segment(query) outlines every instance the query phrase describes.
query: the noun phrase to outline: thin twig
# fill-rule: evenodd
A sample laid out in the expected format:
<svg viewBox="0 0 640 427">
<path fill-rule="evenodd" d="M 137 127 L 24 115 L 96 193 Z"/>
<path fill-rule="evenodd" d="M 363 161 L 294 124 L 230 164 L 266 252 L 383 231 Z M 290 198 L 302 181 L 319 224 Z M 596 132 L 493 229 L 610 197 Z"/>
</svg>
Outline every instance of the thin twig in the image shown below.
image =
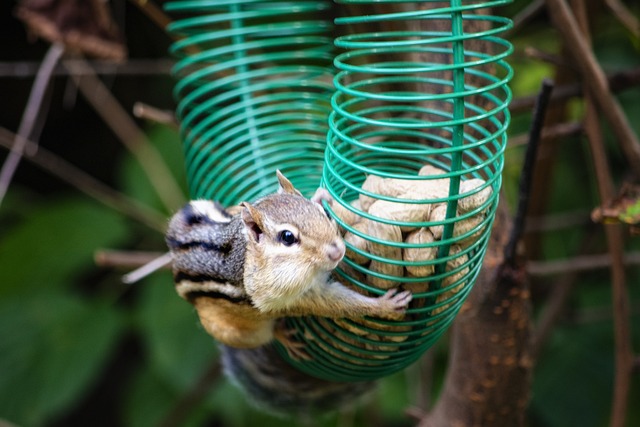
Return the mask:
<svg viewBox="0 0 640 427">
<path fill-rule="evenodd" d="M 136 268 L 144 265 L 163 255 L 163 253 L 159 252 L 133 251 L 97 250 L 94 255 L 94 262 L 101 267 L 112 267 L 122 269 Z"/>
<path fill-rule="evenodd" d="M 611 261 L 611 270 L 615 357 L 615 368 L 610 427 L 623 427 L 625 423 L 631 384 L 631 376 L 633 360 L 630 325 L 630 310 L 626 286 L 626 278 L 624 256 L 624 239 L 621 226 L 607 225 L 604 229 Z M 615 187 L 609 166 L 607 162 L 607 154 L 599 120 L 600 112 L 596 105 L 597 93 L 590 90 L 586 93 L 585 126 L 585 132 L 589 141 L 600 197 L 602 201 L 610 200 L 615 194 Z M 585 43 L 588 48 L 591 41 L 589 29 L 588 14 L 586 6 L 582 1 L 573 1 L 573 6 L 576 13 L 576 21 Z M 591 82 L 585 81 L 586 90 Z M 605 107 L 602 103 L 598 102 L 598 106 Z"/>
<path fill-rule="evenodd" d="M 547 276 L 573 272 L 583 272 L 601 269 L 612 268 L 612 262 L 611 255 L 609 253 L 605 254 L 588 255 L 576 256 L 566 260 L 542 261 L 529 261 L 526 265 L 527 273 L 533 276 Z M 624 254 L 623 261 L 626 266 L 640 265 L 640 253 L 636 252 Z"/>
<path fill-rule="evenodd" d="M 547 7 L 557 30 L 562 36 L 567 46 L 572 53 L 583 77 L 585 86 L 592 95 L 602 114 L 609 123 L 636 177 L 640 178 L 640 142 L 629 123 L 622 108 L 609 88 L 606 76 L 586 41 L 570 8 L 565 0 L 546 0 Z"/>
<path fill-rule="evenodd" d="M 619 0 L 604 0 L 605 3 L 613 13 L 620 23 L 628 29 L 632 34 L 636 38 L 640 37 L 640 22 L 634 14 L 628 9 L 624 3 Z"/>
<path fill-rule="evenodd" d="M 150 0 L 130 0 L 130 2 L 139 7 L 158 27 L 164 31 L 166 31 L 168 26 L 171 22 L 171 18 L 166 14 Z M 189 54 L 199 53 L 200 49 L 194 45 L 188 45 L 183 48 Z M 173 36 L 174 41 L 180 38 L 177 36 Z"/>
<path fill-rule="evenodd" d="M 543 128 L 541 138 L 543 140 L 552 140 L 574 136 L 581 134 L 584 130 L 582 122 L 565 122 Z M 508 145 L 508 149 L 528 144 L 529 135 L 525 134 L 520 134 L 509 138 Z"/>
<path fill-rule="evenodd" d="M 130 0 L 130 2 L 137 6 L 140 10 L 144 12 L 151 20 L 153 22 L 163 30 L 171 23 L 171 19 L 157 6 L 151 1 L 147 0 Z"/>
<path fill-rule="evenodd" d="M 557 67 L 564 67 L 574 69 L 574 65 L 565 58 L 561 56 L 546 52 L 541 49 L 531 46 L 527 46 L 524 50 L 525 55 L 529 58 L 534 59 L 553 65 Z"/>
<path fill-rule="evenodd" d="M 48 50 L 42 62 L 31 90 L 15 139 L 15 141 L 0 171 L 0 204 L 1 204 L 24 153 L 25 147 L 29 138 L 30 140 L 34 128 L 38 127 L 38 120 L 43 121 L 46 115 L 39 114 L 42 109 L 44 100 L 50 84 L 53 70 L 64 53 L 64 46 L 57 44 L 53 44 Z"/>
<path fill-rule="evenodd" d="M 541 88 L 536 105 L 534 109 L 529 135 L 529 141 L 525 155 L 522 171 L 519 183 L 518 205 L 510 238 L 504 250 L 504 264 L 515 267 L 517 245 L 524 231 L 525 222 L 532 182 L 533 171 L 537 156 L 537 152 L 538 146 L 541 136 L 548 104 L 553 88 L 553 81 L 546 79 L 542 83 Z"/>
<path fill-rule="evenodd" d="M 89 65 L 85 60 L 74 63 L 74 68 L 70 69 L 74 81 L 84 96 L 91 104 L 95 110 L 110 127 L 127 149 L 131 152 L 145 172 L 160 199 L 168 211 L 174 211 L 184 203 L 184 197 L 171 172 L 159 153 L 107 88 L 91 70 Z"/>
<path fill-rule="evenodd" d="M 169 75 L 173 62 L 166 59 L 130 59 L 124 62 L 118 63 L 111 61 L 95 60 L 87 61 L 95 74 L 102 75 L 135 76 L 164 75 Z M 17 61 L 13 62 L 0 62 L 0 78 L 31 78 L 36 75 L 41 66 L 41 62 L 29 61 Z M 57 76 L 66 76 L 70 75 L 69 69 L 78 69 L 78 60 L 70 59 L 63 59 L 53 68 L 52 75 Z"/>
<path fill-rule="evenodd" d="M 166 217 L 147 206 L 140 204 L 137 200 L 132 199 L 97 180 L 95 178 L 47 150 L 40 147 L 35 155 L 24 157 L 29 161 L 96 200 L 150 227 L 163 233 L 166 228 Z M 9 131 L 0 127 L 0 147 L 11 149 L 15 135 Z M 27 150 L 33 143 L 27 140 L 26 144 Z"/>
<path fill-rule="evenodd" d="M 526 223 L 525 232 L 533 232 L 554 231 L 569 228 L 581 227 L 586 225 L 593 224 L 590 211 L 582 210 L 577 210 L 573 211 L 569 211 L 556 213 L 552 213 L 541 216 L 527 216 Z"/>
<path fill-rule="evenodd" d="M 542 12 L 543 8 L 544 8 L 545 0 L 534 0 L 514 16 L 512 20 L 513 24 L 512 28 L 505 33 L 505 37 L 510 37 L 516 32 L 523 26 Z"/>
<path fill-rule="evenodd" d="M 173 111 L 165 111 L 140 102 L 134 104 L 133 110 L 133 114 L 135 117 L 144 119 L 155 122 L 161 124 L 167 125 L 177 129 L 178 128 L 178 124 L 175 118 Z"/>
<path fill-rule="evenodd" d="M 122 282 L 126 284 L 133 284 L 139 281 L 158 270 L 166 267 L 170 265 L 172 260 L 172 256 L 171 253 L 167 252 L 123 276 L 122 277 Z"/>
<path fill-rule="evenodd" d="M 532 360 L 537 360 L 545 344 L 550 336 L 563 311 L 575 285 L 583 269 L 574 268 L 578 263 L 582 266 L 588 266 L 593 264 L 586 265 L 582 260 L 576 264 L 576 257 L 569 260 L 557 262 L 563 264 L 558 272 L 561 274 L 550 287 L 550 294 L 540 315 L 534 331 L 532 332 L 530 345 Z M 579 257 L 590 258 L 586 261 L 593 262 L 592 256 L 585 255 L 590 249 L 595 240 L 596 234 L 596 225 L 592 223 L 586 235 L 583 236 L 580 247 Z M 529 268 L 534 264 L 541 264 L 546 267 L 548 263 L 527 263 L 527 273 L 533 274 Z"/>
<path fill-rule="evenodd" d="M 640 67 L 632 69 L 614 73 L 607 76 L 607 81 L 612 92 L 616 93 L 636 86 L 640 84 Z M 580 96 L 583 94 L 581 83 L 574 83 L 572 84 L 560 85 L 555 87 L 552 95 L 551 102 L 554 103 L 566 100 L 570 98 Z M 512 101 L 509 107 L 511 113 L 529 112 L 535 104 L 537 95 L 530 95 L 517 98 Z"/>
</svg>

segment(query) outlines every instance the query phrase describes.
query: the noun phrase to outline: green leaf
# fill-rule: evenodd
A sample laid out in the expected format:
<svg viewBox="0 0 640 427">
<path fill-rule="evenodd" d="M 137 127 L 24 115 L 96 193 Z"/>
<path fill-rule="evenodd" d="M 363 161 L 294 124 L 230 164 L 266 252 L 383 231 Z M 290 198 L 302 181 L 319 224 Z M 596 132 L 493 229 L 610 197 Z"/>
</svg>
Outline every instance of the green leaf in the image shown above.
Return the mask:
<svg viewBox="0 0 640 427">
<path fill-rule="evenodd" d="M 48 289 L 70 286 L 73 275 L 92 264 L 93 254 L 97 248 L 115 246 L 127 237 L 127 229 L 124 220 L 120 215 L 91 202 L 78 199 L 69 199 L 35 206 L 28 212 L 20 223 L 0 234 L 0 299 L 10 295 L 38 293 Z"/>
<path fill-rule="evenodd" d="M 35 294 L 28 298 L 19 297 L 4 299 L 0 303 L 0 381 L 0 413 L 5 418 L 20 425 L 29 426 L 41 425 L 71 405 L 96 379 L 114 347 L 121 323 L 119 313 L 107 306 L 88 303 L 79 299 L 47 292 Z"/>
<path fill-rule="evenodd" d="M 610 407 L 610 394 L 612 389 L 613 365 L 611 326 L 609 322 L 600 323 L 573 329 L 567 328 L 557 330 L 537 368 L 534 376 L 532 410 L 545 426 L 554 427 L 568 426 L 595 427 L 606 425 Z"/>
<path fill-rule="evenodd" d="M 160 425 L 168 416 L 177 403 L 180 395 L 148 367 L 137 373 L 132 384 L 127 391 L 123 419 L 126 420 L 125 425 L 131 427 L 151 427 Z M 186 419 L 180 425 L 186 427 L 203 425 L 203 420 L 207 413 L 203 405 L 199 406 L 190 411 Z"/>
<path fill-rule="evenodd" d="M 147 280 L 143 286 L 138 326 L 151 358 L 151 366 L 161 377 L 180 390 L 184 390 L 193 385 L 202 374 L 218 357 L 216 344 L 215 340 L 204 331 L 192 306 L 187 302 L 179 297 L 175 291 L 171 275 L 167 274 L 157 274 Z"/>
</svg>

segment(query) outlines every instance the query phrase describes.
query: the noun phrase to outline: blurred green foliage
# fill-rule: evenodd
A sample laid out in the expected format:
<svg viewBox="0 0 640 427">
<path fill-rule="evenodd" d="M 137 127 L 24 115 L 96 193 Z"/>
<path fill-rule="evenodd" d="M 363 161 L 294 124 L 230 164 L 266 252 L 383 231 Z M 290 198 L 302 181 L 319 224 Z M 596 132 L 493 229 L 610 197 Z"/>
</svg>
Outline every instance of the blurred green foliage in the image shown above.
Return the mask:
<svg viewBox="0 0 640 427">
<path fill-rule="evenodd" d="M 216 346 L 212 339 L 202 330 L 191 307 L 175 295 L 170 274 L 162 271 L 135 285 L 127 287 L 120 282 L 122 271 L 94 266 L 93 253 L 102 248 L 164 251 L 163 236 L 71 190 L 31 191 L 29 179 L 18 180 L 0 209 L 0 418 L 21 426 L 57 426 L 78 425 L 142 427 L 159 425 L 218 359 Z M 534 427 L 598 427 L 608 425 L 613 375 L 613 328 L 610 307 L 609 274 L 605 271 L 582 275 L 573 295 L 569 311 L 555 329 L 536 367 L 528 424 Z M 414 367 L 384 380 L 362 409 L 316 420 L 318 425 L 369 426 L 375 425 L 400 426 L 413 424 L 402 412 L 414 401 L 420 376 L 419 367 Z M 599 203 L 585 143 L 576 137 L 563 143 L 558 155 L 553 188 L 548 188 L 549 212 L 588 211 Z M 240 392 L 221 375 L 201 402 L 189 411 L 183 426 L 275 426 L 300 425 L 303 421 L 274 418 L 251 407 Z M 521 50 L 532 45 L 544 50 L 558 51 L 558 38 L 543 16 L 512 38 L 517 50 L 512 61 L 516 72 L 513 87 L 516 97 L 535 93 L 543 77 L 553 77 L 553 66 L 524 57 Z M 598 57 L 609 71 L 639 66 L 638 44 L 610 17 L 602 17 L 593 39 Z M 136 161 L 122 151 L 114 165 L 113 183 L 119 190 L 161 211 L 161 204 Z M 578 226 L 545 234 L 542 250 L 546 259 L 568 259 L 580 249 L 587 227 Z M 163 127 L 149 127 L 147 133 L 172 170 L 178 182 L 185 182 L 178 134 Z M 524 147 L 508 148 L 504 178 L 507 201 L 514 202 Z M 628 269 L 636 349 L 640 348 L 638 268 Z M 434 394 L 440 388 L 446 365 L 446 338 L 433 349 Z M 640 117 L 640 89 L 623 91 L 619 98 L 629 117 Z M 529 113 L 514 116 L 510 132 L 511 136 L 528 132 Z M 640 408 L 631 404 L 628 425 L 640 425 Z M 624 160 L 609 137 L 613 163 L 624 169 Z M 634 376 L 631 403 L 640 399 L 640 381 Z M 516 1 L 507 13 L 519 11 L 527 1 Z M 82 167 L 91 172 L 95 159 Z M 639 249 L 637 240 L 628 249 Z M 578 118 L 579 104 L 572 112 Z M 84 139 L 69 144 L 87 144 Z M 543 304 L 537 299 L 536 313 Z M 637 132 L 640 122 L 632 120 Z"/>
</svg>

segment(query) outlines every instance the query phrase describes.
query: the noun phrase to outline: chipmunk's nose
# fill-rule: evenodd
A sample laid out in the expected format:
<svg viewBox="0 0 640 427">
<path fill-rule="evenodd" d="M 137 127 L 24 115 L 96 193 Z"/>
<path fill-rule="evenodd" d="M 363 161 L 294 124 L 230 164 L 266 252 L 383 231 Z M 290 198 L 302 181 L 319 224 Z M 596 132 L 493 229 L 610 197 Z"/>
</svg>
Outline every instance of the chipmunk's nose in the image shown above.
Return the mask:
<svg viewBox="0 0 640 427">
<path fill-rule="evenodd" d="M 345 247 L 344 243 L 340 240 L 328 245 L 327 254 L 328 258 L 333 262 L 337 262 L 341 260 L 345 253 Z"/>
</svg>

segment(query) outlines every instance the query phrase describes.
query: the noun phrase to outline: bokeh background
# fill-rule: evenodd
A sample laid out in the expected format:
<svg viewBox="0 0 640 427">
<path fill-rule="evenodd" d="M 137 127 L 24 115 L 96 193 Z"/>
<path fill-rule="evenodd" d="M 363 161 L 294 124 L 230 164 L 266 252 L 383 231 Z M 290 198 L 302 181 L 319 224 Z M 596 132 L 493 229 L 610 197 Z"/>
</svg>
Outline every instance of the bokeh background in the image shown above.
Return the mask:
<svg viewBox="0 0 640 427">
<path fill-rule="evenodd" d="M 131 286 L 123 284 L 120 277 L 133 267 L 105 266 L 95 262 L 96 254 L 112 251 L 162 252 L 166 249 L 158 225 L 128 217 L 24 159 L 0 208 L 0 421 L 19 426 L 142 426 L 173 425 L 203 426 L 298 425 L 302 421 L 276 418 L 252 408 L 241 393 L 218 372 L 216 344 L 202 329 L 192 308 L 175 294 L 169 271 L 160 271 Z M 608 426 L 614 370 L 614 328 L 612 322 L 610 272 L 604 267 L 579 269 L 559 317 L 545 341 L 534 372 L 532 400 L 527 416 L 530 427 Z M 542 314 L 563 270 L 561 262 L 586 254 L 606 254 L 603 235 L 590 220 L 590 211 L 600 204 L 586 141 L 578 131 L 557 139 L 549 188 L 544 189 L 546 204 L 544 217 L 530 222 L 530 234 L 535 235 L 540 249 L 532 261 L 532 293 L 536 317 Z M 124 195 L 131 198 L 167 217 L 172 213 L 157 196 L 138 161 L 63 72 L 55 77 L 49 108 L 40 139 L 41 147 Z M 130 64 L 140 66 L 134 74 L 103 67 L 99 77 L 129 116 L 137 101 L 168 111 L 174 108 L 167 50 L 169 36 L 129 1 L 117 0 L 109 2 L 115 19 L 126 39 Z M 446 336 L 416 365 L 381 382 L 380 386 L 359 408 L 316 419 L 311 425 L 369 426 L 409 426 L 415 422 L 405 414 L 406 409 L 436 399 L 446 367 L 448 349 Z M 50 44 L 30 36 L 13 14 L 15 1 L 0 1 L 0 128 L 16 132 L 38 67 Z M 544 77 L 555 77 L 561 67 L 572 67 L 560 50 L 560 40 L 543 10 L 510 36 L 517 50 L 510 61 L 516 70 L 512 86 L 516 100 L 536 93 Z M 640 40 L 605 9 L 593 16 L 592 38 L 596 56 L 607 73 L 640 68 Z M 157 150 L 187 199 L 179 136 L 173 127 L 133 118 L 145 135 L 138 144 L 150 144 Z M 504 177 L 505 201 L 514 206 L 525 146 L 522 142 L 531 122 L 530 110 L 514 113 Z M 627 277 L 634 348 L 640 350 L 640 270 L 638 266 L 639 239 L 628 237 L 625 250 L 628 254 Z M 637 134 L 640 130 L 640 89 L 637 82 L 617 95 Z M 609 129 L 605 128 L 609 160 L 618 184 L 626 177 L 627 164 Z M 640 424 L 640 382 L 637 372 L 633 378 L 627 426 Z M 580 121 L 584 107 L 580 97 L 573 97 L 564 108 L 566 122 Z M 499 12 L 514 17 L 534 2 L 519 0 Z M 639 2 L 626 1 L 627 6 L 638 16 Z M 541 272 L 540 268 L 559 266 L 560 270 Z M 0 163 L 8 151 L 0 148 Z"/>
</svg>

